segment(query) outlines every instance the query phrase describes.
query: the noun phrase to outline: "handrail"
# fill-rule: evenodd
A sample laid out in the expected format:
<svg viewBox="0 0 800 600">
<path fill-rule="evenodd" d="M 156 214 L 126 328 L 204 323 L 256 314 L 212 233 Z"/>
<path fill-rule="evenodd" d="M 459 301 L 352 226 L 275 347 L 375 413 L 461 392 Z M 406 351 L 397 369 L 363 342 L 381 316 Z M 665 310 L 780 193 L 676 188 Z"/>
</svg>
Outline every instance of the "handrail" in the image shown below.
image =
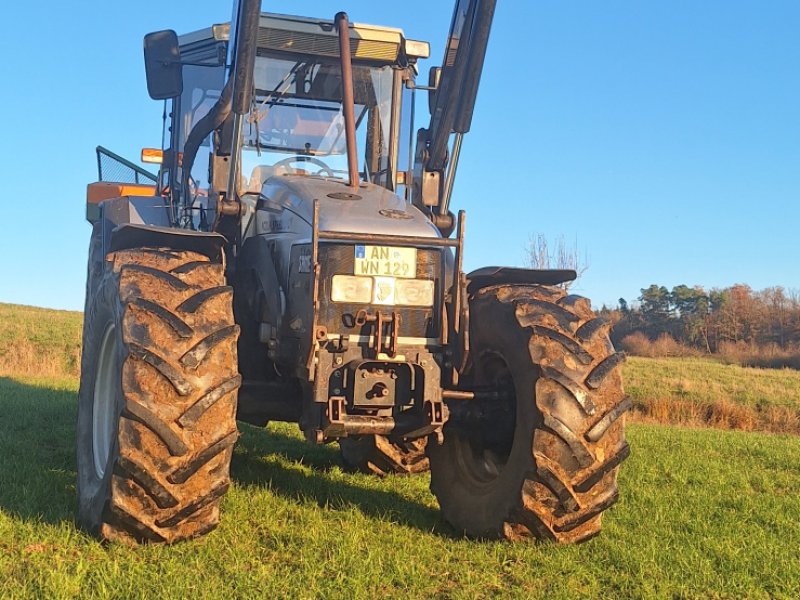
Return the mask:
<svg viewBox="0 0 800 600">
<path fill-rule="evenodd" d="M 98 181 L 116 181 L 122 183 L 133 183 L 137 184 L 141 183 L 140 177 L 154 183 L 158 180 L 157 176 L 151 173 L 102 146 L 96 146 L 98 170 Z M 102 157 L 105 156 L 118 163 L 124 167 L 133 171 L 132 182 L 125 181 L 121 182 L 117 179 L 104 179 L 103 172 Z"/>
</svg>

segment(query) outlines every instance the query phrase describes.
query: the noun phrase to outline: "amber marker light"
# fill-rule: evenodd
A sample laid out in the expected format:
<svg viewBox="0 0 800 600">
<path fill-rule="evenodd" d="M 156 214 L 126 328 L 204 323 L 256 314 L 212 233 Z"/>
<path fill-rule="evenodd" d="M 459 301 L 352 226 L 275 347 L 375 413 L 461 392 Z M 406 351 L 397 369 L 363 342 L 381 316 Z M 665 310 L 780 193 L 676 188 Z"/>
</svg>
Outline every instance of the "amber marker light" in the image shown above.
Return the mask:
<svg viewBox="0 0 800 600">
<path fill-rule="evenodd" d="M 156 164 L 163 164 L 163 150 L 151 148 L 143 148 L 141 154 L 141 160 L 143 163 Z"/>
</svg>

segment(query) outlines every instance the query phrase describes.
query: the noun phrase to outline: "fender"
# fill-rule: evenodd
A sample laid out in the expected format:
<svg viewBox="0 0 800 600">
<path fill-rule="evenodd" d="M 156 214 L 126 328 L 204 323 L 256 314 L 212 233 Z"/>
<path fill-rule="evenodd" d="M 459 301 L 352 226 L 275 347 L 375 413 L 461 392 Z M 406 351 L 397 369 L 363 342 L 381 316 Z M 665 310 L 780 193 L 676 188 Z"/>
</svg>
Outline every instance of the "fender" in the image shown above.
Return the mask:
<svg viewBox="0 0 800 600">
<path fill-rule="evenodd" d="M 227 243 L 226 238 L 219 233 L 205 232 L 170 227 L 168 208 L 163 198 L 154 197 L 124 196 L 105 200 L 100 205 L 100 224 L 102 239 L 103 256 L 110 252 L 139 247 L 168 247 L 173 249 L 197 252 L 220 264 L 224 264 L 224 248 Z"/>
<path fill-rule="evenodd" d="M 244 281 L 249 281 L 258 288 L 248 291 L 245 295 L 246 300 L 250 305 L 251 312 L 263 322 L 268 323 L 277 329 L 280 325 L 282 314 L 281 288 L 275 267 L 271 248 L 268 241 L 259 235 L 248 239 L 243 244 L 237 263 L 240 269 L 244 266 L 252 274 L 252 278 L 243 278 Z"/>
<path fill-rule="evenodd" d="M 123 224 L 113 228 L 109 233 L 109 238 L 105 253 L 140 247 L 167 247 L 171 249 L 197 252 L 206 256 L 212 261 L 224 265 L 224 254 L 223 249 L 227 242 L 226 238 L 219 233 L 203 232 L 159 226 L 139 224 Z"/>
<path fill-rule="evenodd" d="M 575 280 L 577 276 L 576 270 L 561 270 L 549 269 L 543 270 L 493 266 L 495 267 L 486 267 L 473 271 L 467 275 L 467 290 L 470 295 L 484 288 L 495 285 L 522 284 L 556 285 Z"/>
</svg>

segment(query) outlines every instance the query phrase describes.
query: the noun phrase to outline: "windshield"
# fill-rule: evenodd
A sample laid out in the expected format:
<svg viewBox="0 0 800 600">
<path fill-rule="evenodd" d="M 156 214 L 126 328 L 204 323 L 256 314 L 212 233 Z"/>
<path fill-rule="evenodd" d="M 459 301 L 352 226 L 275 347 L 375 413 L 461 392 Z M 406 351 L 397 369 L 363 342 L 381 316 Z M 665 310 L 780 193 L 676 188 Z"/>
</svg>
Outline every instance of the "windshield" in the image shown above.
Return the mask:
<svg viewBox="0 0 800 600">
<path fill-rule="evenodd" d="M 248 189 L 255 192 L 267 176 L 294 173 L 341 177 L 347 174 L 346 141 L 342 104 L 341 67 L 339 61 L 317 57 L 288 58 L 284 56 L 266 55 L 257 57 L 255 72 L 256 93 L 253 108 L 245 119 L 243 169 L 245 177 L 252 172 Z M 390 66 L 373 66 L 353 64 L 355 112 L 360 173 L 369 181 L 383 185 L 390 174 L 389 161 L 393 90 L 395 83 L 394 69 Z"/>
</svg>

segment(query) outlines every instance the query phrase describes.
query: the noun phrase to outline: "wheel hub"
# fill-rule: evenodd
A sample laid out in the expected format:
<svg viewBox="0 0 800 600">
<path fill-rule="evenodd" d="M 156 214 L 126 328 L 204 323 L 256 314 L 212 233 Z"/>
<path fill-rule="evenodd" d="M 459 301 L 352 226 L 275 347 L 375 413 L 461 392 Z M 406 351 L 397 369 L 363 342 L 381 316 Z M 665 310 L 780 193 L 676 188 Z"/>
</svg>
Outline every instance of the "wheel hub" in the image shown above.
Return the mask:
<svg viewBox="0 0 800 600">
<path fill-rule="evenodd" d="M 513 441 L 516 418 L 516 402 L 513 379 L 505 359 L 498 354 L 491 353 L 482 357 L 474 384 L 477 389 L 485 389 L 494 391 L 497 396 L 489 400 L 472 400 L 472 407 L 465 407 L 462 415 L 454 414 L 462 417 L 464 429 L 456 446 L 461 467 L 465 475 L 469 477 L 477 484 L 486 484 L 497 478 L 504 469 L 510 454 Z"/>
</svg>

